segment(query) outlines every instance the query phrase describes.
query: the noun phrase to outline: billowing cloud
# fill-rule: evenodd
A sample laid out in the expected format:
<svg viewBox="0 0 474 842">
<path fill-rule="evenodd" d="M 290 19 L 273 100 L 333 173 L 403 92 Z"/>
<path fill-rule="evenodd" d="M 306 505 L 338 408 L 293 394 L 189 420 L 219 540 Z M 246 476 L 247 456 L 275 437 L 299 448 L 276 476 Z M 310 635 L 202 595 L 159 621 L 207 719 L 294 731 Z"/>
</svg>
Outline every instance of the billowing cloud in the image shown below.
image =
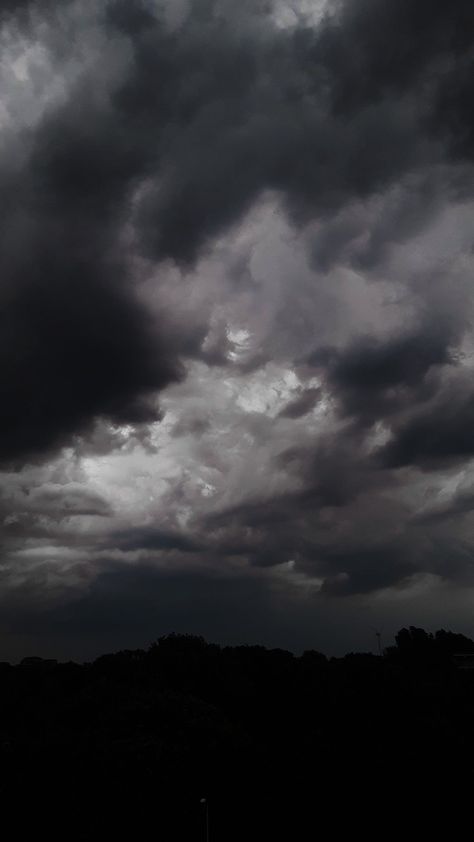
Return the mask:
<svg viewBox="0 0 474 842">
<path fill-rule="evenodd" d="M 138 253 L 190 263 L 204 245 L 238 219 L 264 190 L 277 191 L 295 219 L 321 216 L 358 197 L 370 196 L 411 171 L 453 158 L 451 125 L 466 120 L 461 102 L 449 100 L 448 119 L 443 120 L 443 91 L 457 79 L 468 57 L 471 8 L 460 1 L 447 19 L 440 4 L 426 15 L 418 3 L 348 4 L 317 27 L 277 28 L 266 5 L 231 7 L 229 3 L 194 2 L 177 28 L 169 27 L 165 4 L 100 4 L 94 17 L 80 17 L 78 3 L 41 5 L 31 4 L 26 37 L 35 38 L 43 19 L 51 74 L 61 72 L 67 27 L 73 31 L 81 69 L 66 79 L 64 96 L 46 106 L 33 131 L 11 131 L 4 161 L 2 187 L 6 198 L 3 231 L 4 320 L 2 345 L 7 379 L 2 388 L 2 447 L 5 455 L 22 455 L 60 444 L 98 415 L 130 422 L 151 420 L 156 410 L 149 397 L 179 375 L 178 348 L 158 339 L 161 326 L 149 324 L 134 295 L 128 226 L 133 225 L 133 242 Z M 469 160 L 470 147 L 457 143 L 458 161 Z M 113 46 L 101 52 L 107 38 Z M 15 39 L 13 22 L 7 32 Z"/>
<path fill-rule="evenodd" d="M 0 462 L 2 466 L 2 591 L 18 605 L 21 592 L 48 610 L 90 599 L 103 581 L 166 581 L 171 569 L 186 595 L 213 581 L 226 604 L 232 575 L 249 594 L 253 587 L 297 623 L 296 594 L 308 593 L 333 609 L 368 595 L 388 600 L 426 586 L 432 596 L 434 579 L 450 587 L 471 585 L 473 416 L 473 199 L 472 40 L 474 9 L 468 0 L 450 3 L 404 0 L 328 2 L 314 14 L 303 1 L 291 13 L 279 3 L 222 0 L 65 2 L 25 0 L 2 5 L 1 193 L 0 275 Z"/>
</svg>

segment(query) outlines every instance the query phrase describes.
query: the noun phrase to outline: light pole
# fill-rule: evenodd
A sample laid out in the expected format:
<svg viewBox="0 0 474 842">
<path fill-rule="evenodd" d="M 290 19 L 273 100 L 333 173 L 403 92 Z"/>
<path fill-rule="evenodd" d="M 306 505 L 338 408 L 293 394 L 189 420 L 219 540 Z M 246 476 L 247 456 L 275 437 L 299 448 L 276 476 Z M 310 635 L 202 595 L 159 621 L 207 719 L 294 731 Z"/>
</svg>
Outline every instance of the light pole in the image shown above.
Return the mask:
<svg viewBox="0 0 474 842">
<path fill-rule="evenodd" d="M 208 799 L 206 798 L 201 798 L 200 803 L 204 805 L 205 811 L 205 817 L 206 837 L 206 842 L 209 842 L 209 812 Z"/>
</svg>

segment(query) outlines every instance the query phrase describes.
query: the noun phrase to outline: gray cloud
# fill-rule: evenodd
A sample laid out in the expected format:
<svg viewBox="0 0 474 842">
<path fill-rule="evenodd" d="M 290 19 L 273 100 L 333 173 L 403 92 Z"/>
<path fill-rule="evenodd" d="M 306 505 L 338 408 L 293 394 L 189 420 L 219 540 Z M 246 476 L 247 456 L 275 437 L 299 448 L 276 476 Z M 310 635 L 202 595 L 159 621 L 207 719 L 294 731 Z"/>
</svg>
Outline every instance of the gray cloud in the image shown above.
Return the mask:
<svg viewBox="0 0 474 842">
<path fill-rule="evenodd" d="M 31 613 L 35 594 L 65 593 L 76 623 L 95 623 L 105 602 L 110 622 L 134 629 L 148 581 L 159 592 L 164 625 L 227 634 L 225 618 L 205 626 L 214 609 L 206 590 L 215 587 L 230 606 L 230 571 L 240 570 L 227 626 L 240 626 L 238 605 L 256 599 L 255 618 L 266 609 L 275 624 L 295 621 L 298 587 L 317 589 L 319 604 L 414 588 L 429 575 L 445 582 L 471 582 L 470 495 L 452 490 L 462 472 L 467 489 L 473 454 L 472 339 L 472 38 L 474 9 L 468 0 L 451 3 L 405 0 L 353 0 L 332 5 L 318 26 L 301 14 L 295 26 L 279 26 L 272 3 L 193 0 L 178 11 L 166 2 L 42 3 L 27 0 L 2 4 L 3 43 L 13 61 L 4 76 L 0 290 L 0 458 L 4 491 L 0 500 L 5 593 L 21 585 Z M 60 596 L 43 624 L 59 635 Z M 271 614 L 280 582 L 291 594 L 281 611 Z M 444 482 L 448 488 L 441 507 L 429 503 Z M 69 592 L 86 584 L 91 589 L 75 603 Z M 202 599 L 202 610 L 192 613 L 192 593 Z"/>
<path fill-rule="evenodd" d="M 175 533 L 154 528 L 145 528 L 143 529 L 131 530 L 118 533 L 112 540 L 117 548 L 127 551 L 136 549 L 145 550 L 177 550 L 186 553 L 191 552 L 196 552 L 202 548 L 197 542 L 183 534 Z"/>
<path fill-rule="evenodd" d="M 461 383 L 448 384 L 446 388 L 435 395 L 434 399 L 423 404 L 395 427 L 393 439 L 383 448 L 382 455 L 385 464 L 395 467 L 400 467 L 413 464 L 431 468 L 471 457 L 474 451 L 473 423 L 474 419 L 474 395 L 462 380 Z"/>
<path fill-rule="evenodd" d="M 102 55 L 93 53 L 83 72 L 69 86 L 65 99 L 46 110 L 30 136 L 19 132 L 25 153 L 13 170 L 6 155 L 1 185 L 10 210 L 3 226 L 4 325 L 2 331 L 2 368 L 9 378 L 2 384 L 2 457 L 18 458 L 62 444 L 100 415 L 127 423 L 152 420 L 156 412 L 151 396 L 180 375 L 180 344 L 150 322 L 134 296 L 123 245 L 123 226 L 129 222 L 133 194 L 141 184 L 141 197 L 132 204 L 137 247 L 147 255 L 189 263 L 209 241 L 241 217 L 264 189 L 280 193 L 293 218 L 301 220 L 336 209 L 352 198 L 371 195 L 412 170 L 441 160 L 469 160 L 470 144 L 452 146 L 453 124 L 470 130 L 462 96 L 443 101 L 465 67 L 472 10 L 461 0 L 448 10 L 440 3 L 425 16 L 421 6 L 390 2 L 349 4 L 316 29 L 301 27 L 287 31 L 276 28 L 266 6 L 234 10 L 226 3 L 194 2 L 178 31 L 168 29 L 162 7 L 114 2 L 96 11 L 95 26 L 125 55 L 116 77 L 89 95 L 95 79 L 102 79 Z M 45 42 L 56 62 L 64 56 L 61 20 L 81 34 L 81 20 L 74 2 L 62 6 L 29 4 L 33 16 L 24 25 L 34 38 L 43 14 L 47 23 Z M 428 81 L 420 109 L 419 95 L 424 77 Z M 422 41 L 404 36 L 423 31 Z"/>
<path fill-rule="evenodd" d="M 339 401 L 342 413 L 364 423 L 373 424 L 375 420 L 394 416 L 405 407 L 428 398 L 438 389 L 437 374 L 443 366 L 454 365 L 453 346 L 455 340 L 443 324 L 431 324 L 419 325 L 415 334 L 398 333 L 395 337 L 387 337 L 382 340 L 372 337 L 360 338 L 341 351 L 329 348 L 321 348 L 307 361 L 324 369 L 329 387 Z"/>
<path fill-rule="evenodd" d="M 279 413 L 280 417 L 287 418 L 299 418 L 305 415 L 312 410 L 320 398 L 321 396 L 321 390 L 318 388 L 311 388 L 306 390 L 299 396 L 285 406 Z"/>
</svg>

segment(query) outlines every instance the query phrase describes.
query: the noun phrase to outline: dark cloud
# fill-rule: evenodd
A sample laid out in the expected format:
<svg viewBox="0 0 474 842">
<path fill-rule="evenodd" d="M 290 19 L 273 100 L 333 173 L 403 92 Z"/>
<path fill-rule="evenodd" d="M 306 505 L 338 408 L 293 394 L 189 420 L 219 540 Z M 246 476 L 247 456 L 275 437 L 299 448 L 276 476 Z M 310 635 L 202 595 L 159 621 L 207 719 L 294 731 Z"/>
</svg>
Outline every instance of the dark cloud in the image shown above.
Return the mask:
<svg viewBox="0 0 474 842">
<path fill-rule="evenodd" d="M 317 388 L 311 388 L 305 390 L 302 394 L 287 404 L 279 413 L 279 417 L 290 418 L 296 419 L 302 417 L 312 410 L 321 398 L 321 389 Z"/>
<path fill-rule="evenodd" d="M 0 505 L 2 560 L 0 599 L 11 600 L 2 621 L 7 635 L 38 634 L 43 641 L 87 639 L 88 648 L 140 644 L 174 628 L 228 641 L 255 640 L 307 646 L 338 598 L 349 613 L 357 598 L 404 589 L 430 576 L 444 582 L 472 582 L 471 490 L 437 495 L 423 484 L 465 467 L 474 454 L 474 409 L 469 350 L 472 329 L 465 236 L 420 245 L 421 232 L 444 207 L 472 196 L 473 126 L 472 110 L 474 6 L 466 0 L 347 0 L 333 5 L 318 27 L 300 16 L 297 27 L 279 27 L 270 3 L 192 0 L 179 18 L 173 4 L 115 0 L 93 4 L 23 1 L 2 4 L 4 44 L 19 59 L 11 94 L 22 102 L 13 109 L 5 89 L 0 222 L 0 464 L 16 469 L 29 462 L 24 479 L 5 473 Z M 309 244 L 309 260 L 281 261 L 275 235 L 253 252 L 237 227 L 250 209 L 259 210 L 268 199 L 297 231 L 285 254 Z M 392 324 L 385 304 L 362 316 L 362 283 L 377 297 L 385 284 L 401 303 Z M 69 444 L 78 464 L 62 466 L 64 477 L 45 472 L 43 462 Z M 41 53 L 28 78 L 24 46 Z M 441 254 L 435 272 L 427 255 L 433 245 Z M 103 455 L 115 450 L 120 464 L 107 465 Z M 319 596 L 302 604 L 298 589 Z M 118 487 L 125 476 L 133 495 Z M 194 383 L 179 386 L 188 370 Z M 272 367 L 286 370 L 273 380 Z"/>
<path fill-rule="evenodd" d="M 456 189 L 452 171 L 429 167 L 409 174 L 392 188 L 382 203 L 376 196 L 371 207 L 360 203 L 352 203 L 343 208 L 322 226 L 314 235 L 311 242 L 311 255 L 313 264 L 318 271 L 328 272 L 334 264 L 348 264 L 358 271 L 377 273 L 377 269 L 395 246 L 409 241 L 421 231 Z"/>
<path fill-rule="evenodd" d="M 343 349 L 321 348 L 307 359 L 309 363 L 320 367 L 324 371 L 328 385 L 340 406 L 342 413 L 366 424 L 371 424 L 378 419 L 389 419 L 404 408 L 429 397 L 437 388 L 436 375 L 443 366 L 453 366 L 455 362 L 455 339 L 449 327 L 440 323 L 421 324 L 414 333 L 400 333 L 388 338 L 361 337 Z"/>
<path fill-rule="evenodd" d="M 149 527 L 147 528 L 123 531 L 111 537 L 110 544 L 125 551 L 136 550 L 176 550 L 186 553 L 191 553 L 196 552 L 202 548 L 196 540 L 182 533 L 176 532 L 172 532 Z"/>
<path fill-rule="evenodd" d="M 456 388 L 447 387 L 430 402 L 420 406 L 406 419 L 394 426 L 393 437 L 382 450 L 381 455 L 384 464 L 393 467 L 416 466 L 428 469 L 433 469 L 471 457 L 474 453 L 474 396 L 469 388 L 460 392 Z"/>
<path fill-rule="evenodd" d="M 438 501 L 433 505 L 427 507 L 416 515 L 413 519 L 415 523 L 431 523 L 436 524 L 445 520 L 454 519 L 461 515 L 470 515 L 474 510 L 474 494 L 473 490 L 460 489 L 451 499 Z"/>
<path fill-rule="evenodd" d="M 337 11 L 330 19 L 321 36 L 320 47 L 323 54 L 323 66 L 330 67 L 332 78 L 336 80 L 337 101 L 340 107 L 357 108 L 363 103 L 416 88 L 423 93 L 418 84 L 430 67 L 436 82 L 436 71 L 441 74 L 453 72 L 458 59 L 469 53 L 472 42 L 473 9 L 468 0 L 457 0 L 449 7 L 441 0 L 417 0 L 413 2 L 409 0 L 357 0 L 357 2 L 339 3 Z"/>
<path fill-rule="evenodd" d="M 465 0 L 449 4 L 362 0 L 345 4 L 318 29 L 280 30 L 273 23 L 266 4 L 234 10 L 226 3 L 195 1 L 178 30 L 168 27 L 163 5 L 153 13 L 145 3 L 114 1 L 98 8 L 95 25 L 108 40 L 119 34 L 125 57 L 119 78 L 108 84 L 100 56 L 94 56 L 93 68 L 68 85 L 66 99 L 46 109 L 35 129 L 20 131 L 14 144 L 23 146 L 22 157 L 5 155 L 0 179 L 5 200 L 2 227 L 1 459 L 21 460 L 62 445 L 102 416 L 124 424 L 156 419 L 154 394 L 180 375 L 179 355 L 199 354 L 199 337 L 193 347 L 185 347 L 162 326 L 152 323 L 134 295 L 123 227 L 133 219 L 136 243 L 144 255 L 189 265 L 210 240 L 238 219 L 265 189 L 280 192 L 293 218 L 301 220 L 336 209 L 352 198 L 370 196 L 413 170 L 456 155 L 462 160 L 471 157 L 468 61 L 474 10 Z M 81 37 L 79 6 L 68 3 L 56 6 L 45 39 L 56 61 L 66 53 L 61 21 L 73 10 L 69 25 Z M 32 38 L 41 37 L 40 21 L 53 4 L 28 4 L 36 13 L 28 20 Z M 26 3 L 9 3 L 8 12 L 25 10 Z M 91 94 L 96 80 L 105 90 Z M 131 200 L 141 186 L 141 199 Z"/>
<path fill-rule="evenodd" d="M 187 414 L 183 413 L 178 421 L 174 426 L 172 432 L 173 437 L 179 437 L 189 435 L 194 435 L 199 436 L 209 430 L 211 423 L 210 418 L 205 414 L 198 410 L 194 410 Z"/>
<path fill-rule="evenodd" d="M 421 576 L 432 574 L 444 581 L 472 580 L 472 553 L 469 540 L 469 524 L 460 529 L 459 516 L 469 516 L 472 509 L 472 491 L 446 497 L 444 504 L 430 505 L 426 497 L 418 515 L 412 515 L 417 496 L 398 469 L 403 466 L 427 468 L 451 467 L 472 454 L 472 420 L 469 416 L 470 401 L 463 389 L 462 394 L 469 407 L 461 406 L 450 379 L 438 381 L 438 389 L 424 389 L 423 381 L 432 364 L 450 361 L 443 341 L 431 348 L 407 337 L 399 342 L 357 344 L 348 352 L 320 355 L 331 372 L 333 388 L 343 402 L 346 389 L 357 396 L 361 390 L 365 399 L 350 407 L 355 419 L 363 424 L 345 419 L 336 423 L 333 431 L 319 436 L 317 445 L 308 440 L 275 456 L 274 471 L 284 468 L 297 484 L 297 490 L 276 494 L 264 494 L 209 516 L 201 526 L 206 536 L 208 550 L 216 555 L 242 557 L 255 567 L 277 567 L 291 563 L 295 572 L 321 583 L 321 595 L 343 596 L 410 587 Z M 371 427 L 380 418 L 388 425 L 390 439 L 387 444 L 370 443 Z M 371 395 L 401 385 L 408 390 L 408 397 L 387 403 Z M 440 411 L 439 394 L 443 394 L 445 419 Z"/>
<path fill-rule="evenodd" d="M 208 547 L 224 556 L 242 556 L 257 568 L 278 567 L 305 578 L 309 582 L 318 582 L 320 596 L 354 596 L 395 589 L 402 593 L 426 575 L 432 575 L 445 582 L 473 582 L 472 550 L 469 540 L 469 526 L 454 533 L 448 519 L 472 513 L 472 495 L 465 494 L 442 506 L 434 506 L 424 515 L 410 517 L 410 508 L 397 497 L 396 486 L 385 475 L 371 488 L 361 483 L 332 502 L 322 500 L 320 494 L 309 488 L 305 493 L 290 494 L 277 498 L 224 511 L 205 522 L 210 538 Z"/>
<path fill-rule="evenodd" d="M 0 19 L 23 18 L 30 10 L 38 5 L 36 0 L 5 0 L 0 9 Z M 46 0 L 43 6 L 43 9 L 53 6 L 57 0 Z"/>
<path fill-rule="evenodd" d="M 74 266 L 68 260 L 74 259 L 70 250 L 64 264 L 53 254 L 38 265 L 38 255 L 34 256 L 27 289 L 19 287 L 5 312 L 2 326 L 3 376 L 0 397 L 3 409 L 0 424 L 1 458 L 14 461 L 69 442 L 72 435 L 86 431 L 94 417 L 105 416 L 116 423 L 138 423 L 159 418 L 153 399 L 154 391 L 179 376 L 179 367 L 152 336 L 145 314 L 119 289 L 108 289 L 103 280 L 91 277 L 91 267 L 78 257 Z"/>
<path fill-rule="evenodd" d="M 137 647 L 146 647 L 160 636 L 174 631 L 203 635 L 210 641 L 231 645 L 260 643 L 272 647 L 286 647 L 298 652 L 313 648 L 332 654 L 342 654 L 351 649 L 372 649 L 376 643 L 372 628 L 376 616 L 370 606 L 346 599 L 344 624 L 334 613 L 334 604 L 329 594 L 320 600 L 316 595 L 305 595 L 287 587 L 269 588 L 265 579 L 252 575 L 225 576 L 200 572 L 177 573 L 161 571 L 145 565 L 131 567 L 110 561 L 92 587 L 81 593 L 70 594 L 57 601 L 42 604 L 36 593 L 23 589 L 9 595 L 9 603 L 2 605 L 0 655 L 15 659 L 36 653 L 46 657 L 90 659 L 109 651 Z M 386 635 L 397 630 L 397 619 L 385 623 Z M 242 622 L 243 605 L 246 616 Z"/>
<path fill-rule="evenodd" d="M 304 571 L 311 577 L 330 579 L 342 572 L 356 544 L 362 544 L 369 552 L 378 535 L 385 530 L 387 534 L 393 532 L 393 522 L 407 517 L 402 509 L 383 497 L 387 485 L 392 484 L 388 474 L 379 470 L 375 461 L 363 457 L 349 439 L 327 437 L 315 451 L 302 448 L 296 453 L 285 454 L 285 459 L 296 460 L 294 469 L 302 487 L 297 491 L 247 502 L 211 515 L 204 521 L 203 529 L 208 537 L 208 546 L 216 554 L 245 556 L 252 565 L 266 567 L 295 562 L 298 570 Z M 377 512 L 380 523 L 374 525 L 372 512 Z M 374 502 L 375 495 L 380 495 L 381 504 Z M 356 555 L 363 555 L 363 548 Z"/>
<path fill-rule="evenodd" d="M 456 157 L 454 145 L 458 133 L 449 114 L 459 108 L 458 121 L 469 121 L 468 98 L 452 104 L 445 114 L 440 104 L 440 92 L 464 74 L 470 46 L 469 32 L 474 22 L 472 8 L 463 0 L 448 8 L 439 2 L 434 13 L 426 3 L 378 2 L 343 3 L 340 13 L 329 17 L 317 30 L 311 27 L 282 31 L 273 28 L 267 14 L 249 15 L 246 7 L 232 15 L 225 3 L 194 3 L 179 33 L 164 38 L 161 30 L 147 31 L 135 45 L 135 73 L 130 76 L 118 100 L 133 117 L 145 109 L 151 122 L 158 97 L 150 82 L 156 74 L 167 83 L 167 97 L 159 113 L 169 115 L 163 161 L 163 177 L 145 200 L 140 218 L 145 242 L 155 255 L 170 255 L 178 260 L 191 261 L 204 243 L 235 220 L 264 189 L 280 191 L 294 218 L 305 218 L 331 211 L 353 198 L 369 196 L 415 170 L 426 170 L 427 165 Z M 455 147 L 461 160 L 471 158 L 468 148 Z M 430 191 L 429 178 L 422 189 Z"/>
<path fill-rule="evenodd" d="M 354 546 L 338 552 L 337 547 L 327 553 L 322 565 L 328 572 L 322 587 L 322 592 L 334 595 L 342 596 L 352 594 L 370 593 L 379 590 L 408 583 L 419 571 L 419 567 L 411 562 L 410 555 L 407 546 L 392 541 L 373 546 L 368 543 Z M 330 573 L 331 569 L 338 573 Z"/>
<path fill-rule="evenodd" d="M 72 488 L 55 486 L 43 488 L 33 495 L 30 505 L 30 510 L 37 511 L 57 519 L 74 516 L 89 516 L 108 517 L 112 512 L 110 505 L 98 494 L 81 487 Z"/>
<path fill-rule="evenodd" d="M 13 638 L 17 634 L 24 638 L 35 639 L 42 652 L 51 647 L 57 652 L 63 647 L 69 653 L 76 650 L 78 657 L 95 656 L 110 648 L 148 645 L 159 636 L 174 629 L 184 633 L 203 634 L 209 639 L 221 642 L 250 643 L 259 640 L 275 641 L 280 635 L 278 606 L 272 606 L 272 598 L 264 583 L 252 577 L 240 576 L 227 577 L 203 572 L 172 573 L 144 565 L 123 566 L 111 559 L 90 588 L 81 593 L 66 594 L 58 601 L 45 600 L 42 604 L 34 589 L 22 588 L 11 594 L 2 616 L 3 634 Z M 246 629 L 241 627 L 242 604 L 246 606 Z M 297 632 L 292 641 L 299 644 Z M 308 637 L 308 631 L 300 636 Z"/>
<path fill-rule="evenodd" d="M 158 328 L 135 298 L 127 283 L 129 272 L 120 239 L 120 227 L 129 190 L 128 183 L 136 168 L 123 149 L 109 153 L 114 129 L 106 108 L 99 113 L 87 100 L 85 92 L 77 91 L 65 106 L 45 116 L 34 137 L 28 162 L 9 186 L 16 196 L 3 225 L 1 336 L 2 379 L 0 389 L 2 407 L 0 458 L 14 461 L 67 443 L 73 434 L 85 432 L 95 417 L 104 416 L 117 423 L 137 423 L 157 419 L 154 392 L 180 376 L 180 367 L 172 351 L 166 349 L 160 339 Z"/>
<path fill-rule="evenodd" d="M 388 644 L 397 630 L 417 617 L 423 626 L 432 627 L 442 618 L 442 626 L 462 628 L 467 634 L 472 627 L 470 600 L 463 602 L 453 596 L 434 608 L 429 599 L 420 597 L 404 603 L 399 600 L 378 603 L 364 598 L 344 594 L 342 614 L 339 595 L 308 595 L 285 585 L 270 590 L 267 582 L 254 576 L 223 576 L 166 572 L 147 566 L 129 567 L 111 561 L 99 576 L 94 587 L 49 603 L 40 603 L 37 592 L 24 589 L 9 594 L 8 603 L 2 602 L 0 657 L 15 660 L 35 654 L 45 657 L 91 659 L 108 651 L 147 646 L 160 636 L 174 631 L 204 635 L 208 640 L 232 645 L 258 642 L 271 647 L 282 647 L 298 652 L 309 648 L 340 656 L 348 651 L 376 651 L 375 629 L 383 629 L 383 641 Z"/>
</svg>

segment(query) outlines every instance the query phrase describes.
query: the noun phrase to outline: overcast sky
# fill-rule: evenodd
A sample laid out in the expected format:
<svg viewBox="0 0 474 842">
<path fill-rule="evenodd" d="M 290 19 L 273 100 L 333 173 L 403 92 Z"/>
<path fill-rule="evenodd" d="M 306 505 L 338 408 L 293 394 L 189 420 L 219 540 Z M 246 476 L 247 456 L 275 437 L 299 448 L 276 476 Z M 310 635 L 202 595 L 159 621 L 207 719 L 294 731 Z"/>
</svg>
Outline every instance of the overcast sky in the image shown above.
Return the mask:
<svg viewBox="0 0 474 842">
<path fill-rule="evenodd" d="M 350 0 L 343 2 L 242 0 L 3 0 L 1 5 L 0 196 L 0 657 L 14 660 L 29 654 L 87 659 L 109 649 L 142 646 L 170 631 L 204 634 L 211 641 L 319 649 L 329 654 L 374 649 L 376 629 L 386 644 L 403 624 L 444 627 L 474 635 L 474 348 L 472 327 L 474 250 L 474 5 L 471 0 Z"/>
</svg>

